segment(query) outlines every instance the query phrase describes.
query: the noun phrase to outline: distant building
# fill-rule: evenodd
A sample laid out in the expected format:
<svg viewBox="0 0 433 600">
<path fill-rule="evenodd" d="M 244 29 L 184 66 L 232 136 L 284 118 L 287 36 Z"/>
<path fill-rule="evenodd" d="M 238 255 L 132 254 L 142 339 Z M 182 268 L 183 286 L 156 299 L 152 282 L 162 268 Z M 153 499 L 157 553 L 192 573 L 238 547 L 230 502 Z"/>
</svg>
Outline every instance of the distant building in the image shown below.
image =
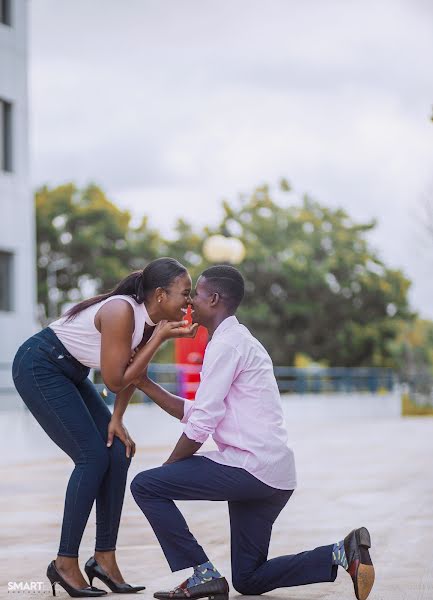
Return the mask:
<svg viewBox="0 0 433 600">
<path fill-rule="evenodd" d="M 27 0 L 0 0 L 0 409 L 14 397 L 11 393 L 13 386 L 10 372 L 12 359 L 19 344 L 35 331 L 36 282 L 35 255 L 35 223 L 32 193 L 30 188 L 29 167 L 28 118 L 28 86 L 27 82 L 28 58 L 28 23 Z"/>
</svg>

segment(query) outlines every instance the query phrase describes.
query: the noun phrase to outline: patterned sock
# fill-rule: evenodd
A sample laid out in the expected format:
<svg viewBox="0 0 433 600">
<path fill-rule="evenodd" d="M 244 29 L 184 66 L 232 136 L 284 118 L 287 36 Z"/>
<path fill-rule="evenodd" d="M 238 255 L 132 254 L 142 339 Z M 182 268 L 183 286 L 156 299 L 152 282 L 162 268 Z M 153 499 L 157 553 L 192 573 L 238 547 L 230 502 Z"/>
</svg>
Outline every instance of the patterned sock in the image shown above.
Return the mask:
<svg viewBox="0 0 433 600">
<path fill-rule="evenodd" d="M 333 548 L 332 557 L 332 564 L 341 566 L 347 570 L 348 568 L 348 563 L 345 551 L 344 544 L 344 539 L 334 544 Z"/>
<path fill-rule="evenodd" d="M 214 579 L 221 578 L 221 575 L 213 565 L 210 561 L 202 564 L 194 567 L 194 572 L 192 576 L 188 579 L 187 584 L 187 588 L 197 585 L 205 583 Z"/>
</svg>

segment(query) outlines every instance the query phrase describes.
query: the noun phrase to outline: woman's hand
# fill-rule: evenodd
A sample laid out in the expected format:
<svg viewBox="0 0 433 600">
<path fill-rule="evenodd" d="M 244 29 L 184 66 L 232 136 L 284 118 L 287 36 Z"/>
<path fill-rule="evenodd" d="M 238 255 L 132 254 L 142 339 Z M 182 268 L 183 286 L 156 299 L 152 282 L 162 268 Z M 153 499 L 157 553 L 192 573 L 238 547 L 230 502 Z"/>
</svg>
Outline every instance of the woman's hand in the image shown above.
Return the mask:
<svg viewBox="0 0 433 600">
<path fill-rule="evenodd" d="M 134 358 L 137 353 L 139 349 L 138 347 L 136 348 L 134 348 L 131 352 L 131 356 L 129 360 L 129 364 L 131 364 L 133 362 Z"/>
<path fill-rule="evenodd" d="M 177 322 L 167 321 L 160 321 L 154 331 L 151 339 L 154 337 L 158 337 L 161 343 L 169 339 L 178 338 L 191 338 L 195 337 L 198 327 L 198 323 L 190 324 L 187 320 Z"/>
<path fill-rule="evenodd" d="M 129 458 L 134 456 L 136 451 L 136 445 L 130 436 L 128 431 L 124 425 L 122 420 L 115 417 L 112 417 L 109 423 L 108 428 L 107 443 L 107 447 L 111 446 L 113 442 L 114 436 L 118 437 L 122 442 L 125 446 L 126 450 L 126 456 Z"/>
<path fill-rule="evenodd" d="M 158 322 L 153 331 L 151 336 L 148 341 L 150 342 L 153 338 L 157 337 L 161 331 L 162 328 L 164 328 L 168 322 L 167 320 L 162 320 Z"/>
<path fill-rule="evenodd" d="M 145 342 L 148 343 L 155 338 L 157 338 L 159 343 L 161 343 L 169 339 L 182 337 L 191 338 L 195 337 L 198 328 L 198 324 L 191 324 L 186 320 L 176 322 L 164 320 L 160 320 L 155 327 L 150 338 Z M 140 346 L 133 349 L 129 360 L 129 365 L 133 362 L 136 355 L 140 351 Z"/>
</svg>

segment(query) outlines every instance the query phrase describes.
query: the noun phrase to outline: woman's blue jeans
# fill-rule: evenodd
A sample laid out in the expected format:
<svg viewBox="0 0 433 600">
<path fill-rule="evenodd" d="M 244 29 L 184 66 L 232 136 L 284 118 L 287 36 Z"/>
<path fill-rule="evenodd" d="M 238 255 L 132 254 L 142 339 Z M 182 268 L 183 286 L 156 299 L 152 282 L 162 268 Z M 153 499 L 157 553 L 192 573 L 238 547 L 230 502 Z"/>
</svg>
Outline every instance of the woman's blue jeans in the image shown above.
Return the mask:
<svg viewBox="0 0 433 600">
<path fill-rule="evenodd" d="M 96 498 L 96 551 L 111 551 L 115 549 L 130 459 L 126 457 L 125 446 L 116 436 L 111 447 L 106 446 L 108 424 L 111 418 L 111 413 L 92 383 L 88 378 L 89 369 L 72 357 L 51 329 L 46 328 L 29 339 L 19 348 L 13 363 L 13 377 L 16 388 L 27 407 L 48 435 L 76 463 L 67 487 L 60 544 L 58 555 L 77 558 L 80 544 L 93 504 Z"/>
</svg>

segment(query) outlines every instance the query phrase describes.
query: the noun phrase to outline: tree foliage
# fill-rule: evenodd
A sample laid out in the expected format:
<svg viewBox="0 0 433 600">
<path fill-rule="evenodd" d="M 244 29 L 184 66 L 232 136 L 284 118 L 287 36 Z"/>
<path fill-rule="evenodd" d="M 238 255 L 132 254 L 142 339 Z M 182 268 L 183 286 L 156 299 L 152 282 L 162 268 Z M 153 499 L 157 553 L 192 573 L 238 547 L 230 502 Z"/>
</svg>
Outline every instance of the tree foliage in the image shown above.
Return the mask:
<svg viewBox="0 0 433 600">
<path fill-rule="evenodd" d="M 36 192 L 38 260 L 38 289 L 40 302 L 47 303 L 47 264 L 63 259 L 66 265 L 57 272 L 58 303 L 80 299 L 85 281 L 92 281 L 96 292 L 111 288 L 132 269 L 141 268 L 149 260 L 162 255 L 174 256 L 188 267 L 194 280 L 209 264 L 202 255 L 203 242 L 211 234 L 233 235 L 242 240 L 246 249 L 246 257 L 240 268 L 246 279 L 246 296 L 239 313 L 241 319 L 265 345 L 276 364 L 293 364 L 298 353 L 331 366 L 397 366 L 401 357 L 397 348 L 402 323 L 411 323 L 414 316 L 409 308 L 407 294 L 410 283 L 399 270 L 386 267 L 368 242 L 368 234 L 375 226 L 375 222 L 357 223 L 343 210 L 329 208 L 308 197 L 299 202 L 293 199 L 289 182 L 281 180 L 278 203 L 267 186 L 258 187 L 250 196 L 223 203 L 223 218 L 217 227 L 195 231 L 191 224 L 182 219 L 177 222 L 173 239 L 165 240 L 149 226 L 146 218 L 135 228 L 131 226 L 131 215 L 112 204 L 100 189 L 93 185 L 81 190 L 70 184 L 51 189 L 44 187 Z"/>
<path fill-rule="evenodd" d="M 387 345 L 397 335 L 396 324 L 399 319 L 412 319 L 406 296 L 410 283 L 399 270 L 387 268 L 368 244 L 367 235 L 376 223 L 356 223 L 341 209 L 330 209 L 307 197 L 301 203 L 281 205 L 272 200 L 267 186 L 262 186 L 236 207 L 224 204 L 225 215 L 217 232 L 227 235 L 234 231 L 246 246 L 247 254 L 242 266 L 246 281 L 247 294 L 240 313 L 242 319 L 255 333 L 268 349 L 277 364 L 293 364 L 295 353 L 304 353 L 316 361 L 326 360 L 330 366 L 394 366 L 393 356 Z"/>
<path fill-rule="evenodd" d="M 397 324 L 397 334 L 389 343 L 389 349 L 393 357 L 394 363 L 405 381 L 410 381 L 420 377 L 428 377 L 430 381 L 433 374 L 433 322 L 423 319 L 417 318 L 411 321 L 399 321 Z"/>
<path fill-rule="evenodd" d="M 57 308 L 65 303 L 81 299 L 85 290 L 91 290 L 93 294 L 111 289 L 132 270 L 142 268 L 150 260 L 159 255 L 160 237 L 156 231 L 149 229 L 145 217 L 138 227 L 131 227 L 131 214 L 127 211 L 123 211 L 107 199 L 103 191 L 95 185 L 90 185 L 81 190 L 70 183 L 51 189 L 45 186 L 37 191 L 35 196 L 37 229 L 38 301 L 48 310 L 48 294 L 53 295 Z M 55 272 L 55 289 L 48 290 L 49 273 Z"/>
</svg>

